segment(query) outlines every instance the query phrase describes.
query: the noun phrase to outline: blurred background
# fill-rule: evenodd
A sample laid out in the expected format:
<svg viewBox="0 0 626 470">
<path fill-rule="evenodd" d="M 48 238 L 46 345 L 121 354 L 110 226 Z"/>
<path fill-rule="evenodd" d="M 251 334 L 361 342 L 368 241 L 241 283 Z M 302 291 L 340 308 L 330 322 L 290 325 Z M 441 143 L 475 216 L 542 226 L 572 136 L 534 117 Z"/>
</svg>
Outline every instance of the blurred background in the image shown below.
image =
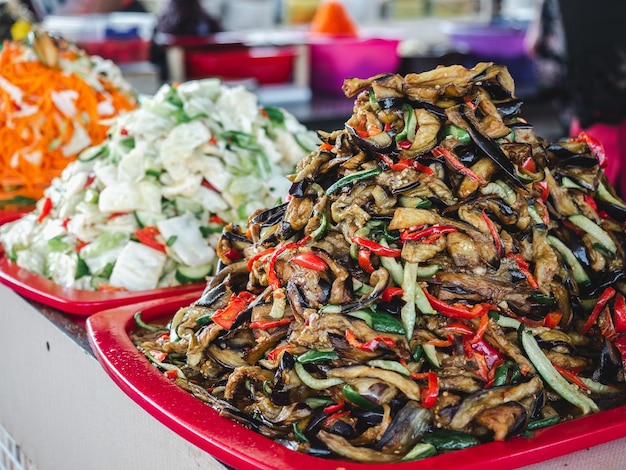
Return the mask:
<svg viewBox="0 0 626 470">
<path fill-rule="evenodd" d="M 567 133 L 550 90 L 544 90 L 537 82 L 535 61 L 528 52 L 527 35 L 538 15 L 540 0 L 342 0 L 335 2 L 319 0 L 31 0 L 24 3 L 46 29 L 76 43 L 90 53 L 114 61 L 137 90 L 149 95 L 163 83 L 215 76 L 227 82 L 242 83 L 257 94 L 262 104 L 284 106 L 310 128 L 332 130 L 341 127 L 351 112 L 352 100 L 342 95 L 341 84 L 346 77 L 366 78 L 377 73 L 408 73 L 425 71 L 440 65 L 461 64 L 470 67 L 480 60 L 506 64 L 515 80 L 517 96 L 525 101 L 523 113 L 545 138 L 554 139 Z M 328 14 L 327 3 L 340 3 L 343 12 Z"/>
</svg>

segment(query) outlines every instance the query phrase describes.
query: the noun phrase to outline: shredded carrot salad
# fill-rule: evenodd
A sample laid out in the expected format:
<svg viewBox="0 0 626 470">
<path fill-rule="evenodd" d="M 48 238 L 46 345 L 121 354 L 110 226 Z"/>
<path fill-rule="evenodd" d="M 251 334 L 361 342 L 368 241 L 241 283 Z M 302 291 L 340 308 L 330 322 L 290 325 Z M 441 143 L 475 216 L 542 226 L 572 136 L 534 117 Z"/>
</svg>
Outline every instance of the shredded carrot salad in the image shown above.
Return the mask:
<svg viewBox="0 0 626 470">
<path fill-rule="evenodd" d="M 108 127 L 102 120 L 113 117 L 122 111 L 134 109 L 137 105 L 134 95 L 130 92 L 119 88 L 103 74 L 90 73 L 91 81 L 95 76 L 98 84 L 96 88 L 76 72 L 82 70 L 78 65 L 74 71 L 62 66 L 82 58 L 85 65 L 90 63 L 81 52 L 71 50 L 59 51 L 60 67 L 50 67 L 41 62 L 27 45 L 19 42 L 5 41 L 0 52 L 0 204 L 19 196 L 36 200 L 42 196 L 45 188 L 86 147 L 98 144 L 106 138 Z"/>
</svg>

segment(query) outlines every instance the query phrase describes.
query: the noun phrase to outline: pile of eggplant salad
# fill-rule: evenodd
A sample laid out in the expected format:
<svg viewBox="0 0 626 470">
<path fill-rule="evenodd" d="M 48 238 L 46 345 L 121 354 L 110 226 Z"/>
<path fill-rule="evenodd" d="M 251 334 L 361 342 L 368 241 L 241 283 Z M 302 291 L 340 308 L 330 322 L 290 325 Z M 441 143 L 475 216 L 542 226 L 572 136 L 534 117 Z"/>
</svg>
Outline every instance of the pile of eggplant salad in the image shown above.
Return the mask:
<svg viewBox="0 0 626 470">
<path fill-rule="evenodd" d="M 293 450 L 326 458 L 371 463 L 408 461 L 520 435 L 531 438 L 534 430 L 620 406 L 626 401 L 624 366 L 626 356 L 625 205 L 602 172 L 606 162 L 601 145 L 585 134 L 550 144 L 535 134 L 532 125 L 521 117 L 521 101 L 515 97 L 514 82 L 506 67 L 491 63 L 478 63 L 475 67 L 447 66 L 422 73 L 345 79 L 344 94 L 355 99 L 353 113 L 342 130 L 318 133 L 323 143 L 299 162 L 284 203 L 253 213 L 246 225 L 226 224 L 216 248 L 221 264 L 198 300 L 176 311 L 164 327 L 144 323 L 138 314 L 131 337 L 141 352 L 181 387 L 224 415 Z"/>
</svg>

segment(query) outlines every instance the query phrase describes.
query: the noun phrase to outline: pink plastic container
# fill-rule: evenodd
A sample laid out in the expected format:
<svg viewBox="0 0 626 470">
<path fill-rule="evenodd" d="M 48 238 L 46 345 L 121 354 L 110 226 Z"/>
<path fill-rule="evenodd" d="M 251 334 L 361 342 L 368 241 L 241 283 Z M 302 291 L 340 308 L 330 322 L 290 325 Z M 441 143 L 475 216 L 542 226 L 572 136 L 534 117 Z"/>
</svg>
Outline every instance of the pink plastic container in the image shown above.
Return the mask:
<svg viewBox="0 0 626 470">
<path fill-rule="evenodd" d="M 398 51 L 399 39 L 336 37 L 315 39 L 310 44 L 310 85 L 313 91 L 329 94 L 343 95 L 342 87 L 345 78 L 366 78 L 383 73 L 397 73 L 400 63 L 400 58 Z"/>
</svg>

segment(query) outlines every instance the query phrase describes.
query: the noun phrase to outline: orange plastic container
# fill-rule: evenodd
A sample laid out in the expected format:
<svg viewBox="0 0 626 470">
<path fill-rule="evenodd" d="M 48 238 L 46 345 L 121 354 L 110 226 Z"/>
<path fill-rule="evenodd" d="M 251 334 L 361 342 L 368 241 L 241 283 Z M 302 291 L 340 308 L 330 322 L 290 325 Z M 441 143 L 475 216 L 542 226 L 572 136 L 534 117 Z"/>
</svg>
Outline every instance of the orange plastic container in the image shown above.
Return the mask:
<svg viewBox="0 0 626 470">
<path fill-rule="evenodd" d="M 252 78 L 256 79 L 259 84 L 276 84 L 289 82 L 292 77 L 296 55 L 295 47 L 289 46 L 285 47 L 243 47 L 219 49 L 190 49 L 185 51 L 185 65 L 188 79 L 196 79 L 210 77 L 217 77 L 223 80 L 238 80 Z"/>
</svg>

